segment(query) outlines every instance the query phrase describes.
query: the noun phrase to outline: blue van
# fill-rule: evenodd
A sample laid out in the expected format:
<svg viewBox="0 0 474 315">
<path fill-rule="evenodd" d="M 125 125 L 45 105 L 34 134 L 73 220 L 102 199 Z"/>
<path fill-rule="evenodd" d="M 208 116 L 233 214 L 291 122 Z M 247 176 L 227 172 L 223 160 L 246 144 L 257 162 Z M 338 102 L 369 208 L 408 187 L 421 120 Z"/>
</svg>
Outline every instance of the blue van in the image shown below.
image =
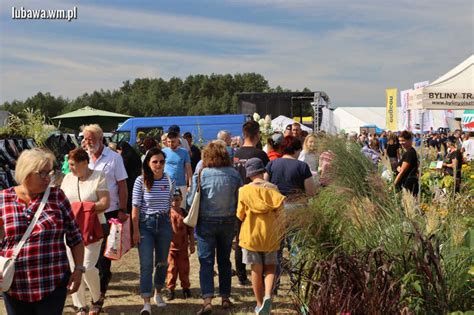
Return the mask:
<svg viewBox="0 0 474 315">
<path fill-rule="evenodd" d="M 171 125 L 179 125 L 182 136 L 186 132 L 190 132 L 195 142 L 205 143 L 217 138 L 217 133 L 221 130 L 227 130 L 234 136 L 242 136 L 242 125 L 247 121 L 251 119 L 251 115 L 237 114 L 230 115 L 215 115 L 193 116 L 178 116 L 156 117 L 142 117 L 130 118 L 120 125 L 113 137 L 113 142 L 127 141 L 132 145 L 136 143 L 137 135 L 140 132 L 147 134 L 151 132 L 159 136 L 167 131 Z"/>
</svg>

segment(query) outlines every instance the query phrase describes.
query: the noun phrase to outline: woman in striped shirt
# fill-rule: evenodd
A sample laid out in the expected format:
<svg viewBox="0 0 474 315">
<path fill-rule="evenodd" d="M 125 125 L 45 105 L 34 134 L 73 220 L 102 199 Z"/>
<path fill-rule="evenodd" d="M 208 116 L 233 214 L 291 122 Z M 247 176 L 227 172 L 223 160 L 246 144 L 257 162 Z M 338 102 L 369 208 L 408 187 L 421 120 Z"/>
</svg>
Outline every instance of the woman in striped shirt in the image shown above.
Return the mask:
<svg viewBox="0 0 474 315">
<path fill-rule="evenodd" d="M 165 155 L 159 148 L 152 148 L 147 153 L 143 163 L 143 174 L 136 179 L 133 189 L 132 207 L 133 239 L 134 244 L 138 245 L 140 264 L 140 293 L 144 300 L 144 306 L 140 314 L 145 315 L 151 315 L 151 310 L 150 299 L 153 295 L 153 285 L 152 278 L 154 270 L 154 301 L 158 307 L 162 307 L 166 306 L 161 295 L 161 290 L 165 282 L 168 264 L 167 259 L 172 236 L 172 230 L 169 213 L 170 209 L 172 193 L 175 186 L 174 182 L 164 171 L 165 159 Z M 153 261 L 155 257 L 155 264 Z"/>
</svg>

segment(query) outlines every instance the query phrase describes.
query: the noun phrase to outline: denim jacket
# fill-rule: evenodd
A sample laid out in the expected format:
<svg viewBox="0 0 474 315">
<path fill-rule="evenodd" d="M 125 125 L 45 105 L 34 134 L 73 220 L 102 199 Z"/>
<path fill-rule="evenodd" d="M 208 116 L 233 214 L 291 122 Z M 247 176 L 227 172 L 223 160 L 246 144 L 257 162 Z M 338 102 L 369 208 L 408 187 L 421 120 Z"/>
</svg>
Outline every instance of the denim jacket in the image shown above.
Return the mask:
<svg viewBox="0 0 474 315">
<path fill-rule="evenodd" d="M 201 173 L 201 193 L 199 217 L 228 217 L 235 216 L 237 206 L 238 188 L 242 185 L 242 181 L 240 175 L 234 168 L 229 166 L 230 167 L 204 168 Z M 197 182 L 198 172 L 193 177 L 191 190 L 187 198 L 188 208 L 192 202 L 197 189 Z"/>
</svg>

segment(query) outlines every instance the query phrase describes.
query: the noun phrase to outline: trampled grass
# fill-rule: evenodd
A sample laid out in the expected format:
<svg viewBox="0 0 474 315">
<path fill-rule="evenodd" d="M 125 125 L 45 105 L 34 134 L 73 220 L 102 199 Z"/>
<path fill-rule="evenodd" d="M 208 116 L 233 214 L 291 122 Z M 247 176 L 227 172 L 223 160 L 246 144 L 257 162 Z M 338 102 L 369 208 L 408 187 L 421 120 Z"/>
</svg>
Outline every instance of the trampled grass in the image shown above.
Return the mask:
<svg viewBox="0 0 474 315">
<path fill-rule="evenodd" d="M 139 314 L 142 307 L 142 300 L 139 294 L 139 266 L 138 251 L 134 248 L 119 261 L 113 262 L 112 266 L 113 276 L 105 302 L 102 314 L 118 315 Z M 181 299 L 182 295 L 181 288 L 178 280 L 178 286 L 176 292 L 177 299 L 169 302 L 165 308 L 159 309 L 152 303 L 152 314 L 195 314 L 199 309 L 202 303 L 200 296 L 199 281 L 199 264 L 196 253 L 190 257 L 191 261 L 191 272 L 190 276 L 193 299 Z M 234 307 L 229 311 L 223 310 L 220 305 L 220 297 L 213 300 L 213 314 L 254 314 L 255 303 L 251 286 L 245 287 L 237 287 L 238 281 L 235 275 L 232 279 L 232 294 L 231 299 L 234 303 Z M 290 289 L 288 276 L 284 274 L 278 296 L 274 300 L 272 314 L 296 314 L 297 312 L 293 310 L 289 290 Z M 73 309 L 71 296 L 68 296 L 64 310 L 64 314 L 75 314 Z M 2 299 L 0 301 L 0 314 L 6 314 Z M 217 290 L 218 282 L 217 275 L 214 279 Z M 230 260 L 233 262 L 233 255 Z"/>
</svg>

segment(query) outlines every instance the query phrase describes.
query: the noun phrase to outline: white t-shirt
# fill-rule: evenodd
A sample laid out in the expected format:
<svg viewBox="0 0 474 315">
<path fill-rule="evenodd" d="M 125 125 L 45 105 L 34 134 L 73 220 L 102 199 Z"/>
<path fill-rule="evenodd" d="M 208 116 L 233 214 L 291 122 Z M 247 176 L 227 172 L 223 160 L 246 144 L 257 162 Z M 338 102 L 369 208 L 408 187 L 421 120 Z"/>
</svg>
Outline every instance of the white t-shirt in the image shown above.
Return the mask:
<svg viewBox="0 0 474 315">
<path fill-rule="evenodd" d="M 119 210 L 118 182 L 129 178 L 125 169 L 122 157 L 117 153 L 113 151 L 108 147 L 104 147 L 101 156 L 97 159 L 95 163 L 91 159 L 89 164 L 89 168 L 93 170 L 102 171 L 105 175 L 107 182 L 109 192 L 110 196 L 110 206 L 105 212 L 109 212 Z"/>
<path fill-rule="evenodd" d="M 314 176 L 314 173 L 317 173 L 318 169 L 319 161 L 318 162 L 319 158 L 315 153 L 310 153 L 303 150 L 304 151 L 301 151 L 299 156 L 298 159 L 299 160 L 307 163 L 310 168 L 310 169 Z"/>
<path fill-rule="evenodd" d="M 62 182 L 61 187 L 70 202 L 79 202 L 84 201 L 97 202 L 99 199 L 96 191 L 108 191 L 107 183 L 106 182 L 105 177 L 103 177 L 100 171 L 94 171 L 91 175 L 87 180 L 83 181 L 79 181 L 78 177 L 75 176 L 71 173 L 66 174 Z M 98 216 L 100 223 L 106 223 L 106 219 L 104 214 L 100 213 Z"/>
<path fill-rule="evenodd" d="M 464 141 L 462 145 L 462 147 L 465 151 L 463 154 L 465 157 L 467 161 L 469 161 L 474 160 L 474 139 L 470 138 L 469 139 Z"/>
</svg>

